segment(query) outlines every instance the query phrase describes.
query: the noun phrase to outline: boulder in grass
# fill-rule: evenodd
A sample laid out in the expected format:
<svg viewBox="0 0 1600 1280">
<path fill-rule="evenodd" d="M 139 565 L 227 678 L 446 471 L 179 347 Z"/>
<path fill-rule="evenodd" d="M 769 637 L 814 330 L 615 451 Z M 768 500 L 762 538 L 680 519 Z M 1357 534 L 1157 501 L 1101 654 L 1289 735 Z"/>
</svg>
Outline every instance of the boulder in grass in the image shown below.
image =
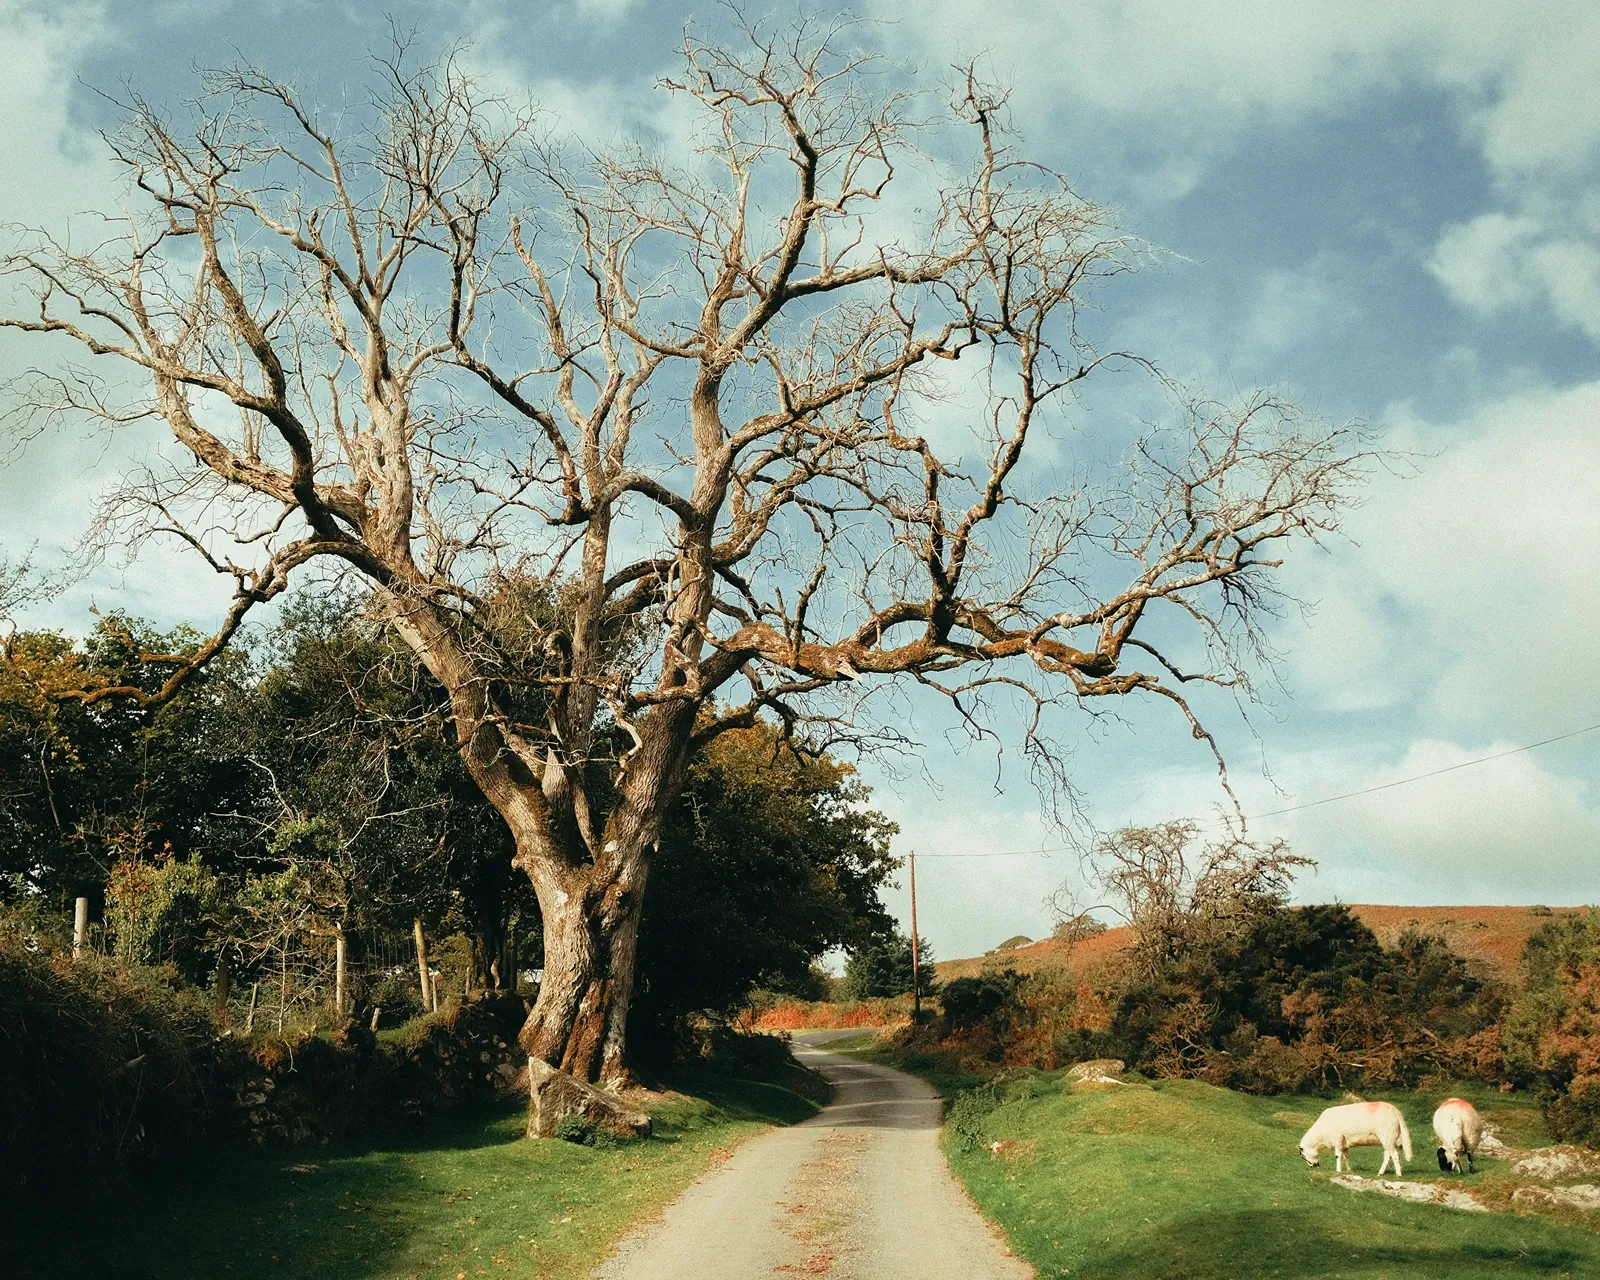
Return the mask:
<svg viewBox="0 0 1600 1280">
<path fill-rule="evenodd" d="M 1113 1059 L 1098 1059 L 1079 1063 L 1068 1069 L 1067 1076 L 1074 1084 L 1114 1084 L 1119 1085 L 1125 1083 L 1116 1077 L 1126 1069 L 1124 1061 Z"/>
<path fill-rule="evenodd" d="M 537 1058 L 529 1057 L 528 1065 L 530 1107 L 528 1137 L 555 1137 L 562 1117 L 578 1114 L 599 1129 L 616 1137 L 627 1138 L 648 1137 L 653 1129 L 648 1114 L 630 1107 L 615 1095 L 585 1083 Z"/>
</svg>

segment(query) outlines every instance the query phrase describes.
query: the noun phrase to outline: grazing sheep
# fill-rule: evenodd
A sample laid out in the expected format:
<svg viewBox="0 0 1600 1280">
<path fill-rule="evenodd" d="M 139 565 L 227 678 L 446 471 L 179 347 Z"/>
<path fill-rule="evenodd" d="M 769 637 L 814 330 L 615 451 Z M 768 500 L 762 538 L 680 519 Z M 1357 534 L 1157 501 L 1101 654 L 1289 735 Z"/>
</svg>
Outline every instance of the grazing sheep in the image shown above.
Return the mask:
<svg viewBox="0 0 1600 1280">
<path fill-rule="evenodd" d="M 1324 1146 L 1334 1148 L 1337 1172 L 1349 1170 L 1348 1150 L 1351 1146 L 1382 1145 L 1386 1154 L 1378 1173 L 1380 1178 L 1392 1160 L 1396 1177 L 1403 1176 L 1400 1154 L 1402 1148 L 1407 1161 L 1413 1158 L 1412 1142 L 1403 1117 L 1398 1108 L 1388 1102 L 1365 1102 L 1332 1107 L 1324 1110 L 1299 1143 L 1300 1152 L 1309 1166 L 1318 1167 L 1320 1151 Z"/>
<path fill-rule="evenodd" d="M 1474 1172 L 1473 1154 L 1482 1140 L 1483 1130 L 1481 1119 L 1472 1104 L 1460 1098 L 1451 1098 L 1442 1103 L 1433 1115 L 1433 1127 L 1439 1143 L 1437 1154 L 1440 1170 L 1462 1172 L 1462 1156 L 1465 1155 L 1468 1169 Z"/>
</svg>

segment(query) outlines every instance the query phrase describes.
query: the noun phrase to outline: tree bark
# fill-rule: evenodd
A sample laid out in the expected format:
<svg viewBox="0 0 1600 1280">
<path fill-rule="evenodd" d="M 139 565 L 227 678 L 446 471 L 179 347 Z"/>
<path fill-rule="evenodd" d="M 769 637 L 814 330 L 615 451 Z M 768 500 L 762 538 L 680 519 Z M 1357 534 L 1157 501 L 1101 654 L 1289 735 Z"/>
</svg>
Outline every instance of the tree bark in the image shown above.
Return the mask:
<svg viewBox="0 0 1600 1280">
<path fill-rule="evenodd" d="M 544 917 L 544 974 L 537 1000 L 518 1039 L 529 1054 L 586 1082 L 620 1085 L 630 1080 L 626 1057 L 626 1026 L 635 976 L 636 955 L 648 861 L 642 851 L 624 860 L 613 876 L 552 876 L 548 867 L 529 867 Z"/>
</svg>

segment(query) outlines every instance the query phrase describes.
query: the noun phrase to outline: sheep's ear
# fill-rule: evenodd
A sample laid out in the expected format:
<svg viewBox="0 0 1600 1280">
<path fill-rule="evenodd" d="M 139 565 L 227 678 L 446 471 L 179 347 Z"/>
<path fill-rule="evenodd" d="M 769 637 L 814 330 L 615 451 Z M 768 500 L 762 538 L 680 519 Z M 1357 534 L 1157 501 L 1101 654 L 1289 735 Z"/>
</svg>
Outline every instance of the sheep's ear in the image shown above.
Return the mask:
<svg viewBox="0 0 1600 1280">
<path fill-rule="evenodd" d="M 1437 1149 L 1437 1156 L 1439 1167 L 1441 1171 L 1448 1171 L 1452 1168 L 1444 1149 L 1441 1147 Z"/>
</svg>

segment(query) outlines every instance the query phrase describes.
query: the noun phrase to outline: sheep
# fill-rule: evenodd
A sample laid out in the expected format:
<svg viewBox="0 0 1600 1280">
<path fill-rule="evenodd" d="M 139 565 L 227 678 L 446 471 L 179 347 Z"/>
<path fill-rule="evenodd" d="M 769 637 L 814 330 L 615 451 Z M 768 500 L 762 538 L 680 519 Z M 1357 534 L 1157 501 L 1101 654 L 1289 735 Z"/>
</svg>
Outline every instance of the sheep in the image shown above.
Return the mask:
<svg viewBox="0 0 1600 1280">
<path fill-rule="evenodd" d="M 1439 1143 L 1437 1154 L 1440 1170 L 1462 1172 L 1462 1156 L 1465 1155 L 1469 1171 L 1475 1172 L 1473 1156 L 1482 1139 L 1483 1129 L 1481 1119 L 1472 1104 L 1460 1098 L 1450 1098 L 1440 1105 L 1433 1117 L 1433 1127 Z"/>
<path fill-rule="evenodd" d="M 1348 1148 L 1359 1145 L 1382 1145 L 1386 1154 L 1377 1175 L 1381 1177 L 1392 1160 L 1396 1177 L 1403 1176 L 1400 1154 L 1402 1148 L 1407 1161 L 1413 1158 L 1412 1143 L 1404 1118 L 1398 1108 L 1388 1102 L 1365 1102 L 1332 1107 L 1325 1110 L 1301 1139 L 1298 1149 L 1309 1167 L 1318 1167 L 1321 1148 L 1332 1147 L 1336 1157 L 1336 1173 L 1349 1170 Z"/>
</svg>

